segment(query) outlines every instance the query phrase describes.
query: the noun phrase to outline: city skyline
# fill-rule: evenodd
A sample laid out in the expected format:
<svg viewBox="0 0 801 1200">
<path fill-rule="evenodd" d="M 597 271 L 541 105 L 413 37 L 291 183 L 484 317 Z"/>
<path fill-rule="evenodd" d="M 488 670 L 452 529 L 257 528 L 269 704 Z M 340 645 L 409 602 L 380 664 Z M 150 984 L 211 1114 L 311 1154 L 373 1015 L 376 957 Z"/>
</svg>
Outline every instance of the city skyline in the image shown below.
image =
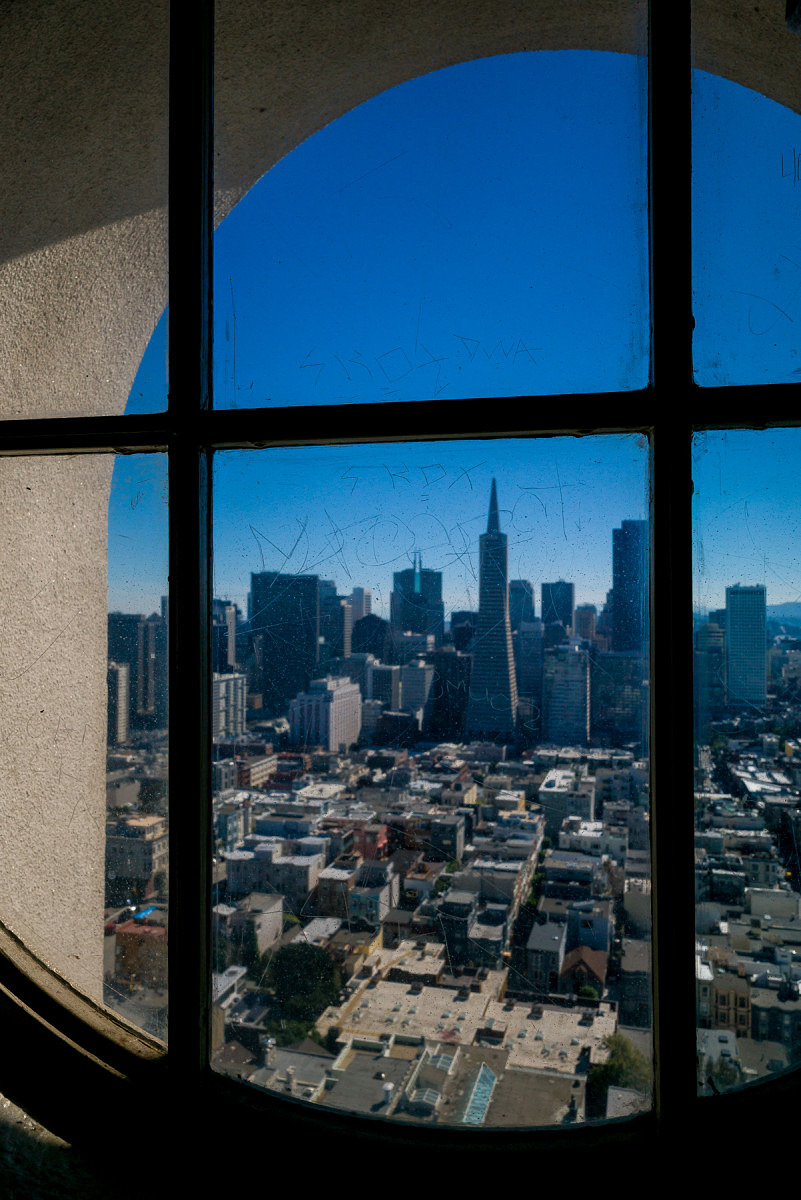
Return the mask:
<svg viewBox="0 0 801 1200">
<path fill-rule="evenodd" d="M 627 55 L 584 53 L 576 72 L 576 52 L 542 52 L 462 64 L 392 89 L 311 137 L 270 171 L 219 226 L 216 242 L 216 402 L 218 406 L 556 392 L 580 385 L 564 372 L 576 362 L 587 391 L 603 385 L 599 354 L 614 342 L 617 366 L 626 355 L 620 345 L 647 315 L 646 275 L 644 62 Z M 778 381 L 794 378 L 798 256 L 785 242 L 801 197 L 791 170 L 799 116 L 737 84 L 696 71 L 694 75 L 695 356 L 700 383 Z M 726 587 L 737 581 L 764 584 L 771 604 L 801 599 L 801 576 L 791 555 L 799 534 L 798 434 L 788 431 L 701 433 L 695 441 L 695 609 L 721 607 Z M 138 483 L 143 456 L 118 459 L 110 509 L 109 608 L 157 612 L 166 581 L 166 509 L 158 510 L 159 483 Z M 516 566 L 510 540 L 510 578 L 528 578 L 534 586 L 561 578 L 576 583 L 576 602 L 602 604 L 612 576 L 586 555 L 586 568 L 575 572 L 570 554 Z M 159 321 L 131 389 L 127 412 L 159 411 L 166 404 L 166 315 Z M 363 478 L 385 468 L 412 476 L 422 465 L 409 447 L 393 449 L 386 465 L 353 446 L 336 485 L 355 481 L 354 494 L 364 499 Z M 218 536 L 217 593 L 243 604 L 250 564 L 237 575 Z M 564 478 L 566 465 L 558 463 L 532 494 L 547 501 Z M 376 604 L 387 605 L 392 575 L 370 571 Z M 648 513 L 624 510 L 609 496 L 609 529 Z M 586 475 L 600 506 L 617 480 Z M 497 462 L 493 467 L 503 492 L 513 497 L 520 484 Z M 631 386 L 641 358 L 635 353 L 612 386 Z M 231 510 L 259 530 L 264 510 L 246 513 L 236 497 Z M 446 611 L 470 606 L 464 586 L 445 603 Z M 424 566 L 440 570 L 436 544 L 424 544 Z M 536 128 L 512 118 L 523 105 L 537 115 Z M 217 513 L 229 503 L 222 473 L 218 477 Z M 412 566 L 412 544 L 393 568 Z M 375 264 L 389 285 L 375 291 Z M 137 521 L 150 507 L 148 537 Z M 475 506 L 474 542 L 481 530 L 479 505 Z"/>
<path fill-rule="evenodd" d="M 426 570 L 442 570 L 445 613 L 477 607 L 478 540 L 486 515 L 482 499 L 493 473 L 498 477 L 503 518 L 510 533 L 509 578 L 530 581 L 541 617 L 541 584 L 563 580 L 574 583 L 576 606 L 592 602 L 600 611 L 612 582 L 612 532 L 623 520 L 647 519 L 646 452 L 638 435 L 456 442 L 224 452 L 217 457 L 215 475 L 215 595 L 234 601 L 245 613 L 250 572 L 280 569 L 288 554 L 298 569 L 306 556 L 321 578 L 333 578 L 341 594 L 358 586 L 371 588 L 374 612 L 387 617 L 394 573 L 411 568 L 418 553 Z M 699 432 L 694 441 L 694 610 L 700 614 L 725 606 L 725 589 L 736 583 L 766 586 L 768 608 L 801 600 L 801 577 L 793 548 L 801 536 L 801 486 L 795 465 L 801 452 L 801 430 L 782 429 Z M 117 458 L 109 508 L 109 611 L 159 612 L 168 585 L 166 456 L 127 455 Z"/>
<path fill-rule="evenodd" d="M 606 435 L 602 437 L 407 444 L 399 446 L 300 448 L 262 452 L 227 452 L 216 459 L 215 490 L 227 502 L 215 504 L 215 595 L 224 595 L 245 607 L 241 563 L 248 561 L 252 571 L 273 570 L 333 579 L 341 595 L 360 585 L 372 591 L 372 612 L 388 619 L 395 574 L 413 567 L 416 557 L 425 570 L 442 572 L 445 619 L 455 610 L 478 610 L 479 538 L 486 528 L 486 508 L 493 476 L 498 478 L 500 516 L 509 543 L 508 578 L 530 580 L 538 592 L 541 580 L 571 578 L 580 601 L 601 607 L 612 584 L 612 526 L 627 518 L 647 519 L 647 444 L 635 435 Z M 600 504 L 594 494 L 606 480 Z"/>
<path fill-rule="evenodd" d="M 624 519 L 648 519 L 647 442 L 638 435 L 603 435 L 590 437 L 296 448 L 222 452 L 216 456 L 214 475 L 214 595 L 235 602 L 246 613 L 250 573 L 269 570 L 333 578 L 340 593 L 349 594 L 355 585 L 372 589 L 373 612 L 388 617 L 394 573 L 412 567 L 418 553 L 424 569 L 442 571 L 446 620 L 453 610 L 478 608 L 478 540 L 486 525 L 486 504 L 493 475 L 498 478 L 501 518 L 509 539 L 509 578 L 530 580 L 538 597 L 541 582 L 565 578 L 575 583 L 576 602 L 602 605 L 612 582 L 612 529 Z M 166 463 L 163 456 L 127 456 L 117 461 L 109 515 L 109 609 L 140 612 L 160 611 L 160 599 L 167 591 L 167 524 Z"/>
</svg>

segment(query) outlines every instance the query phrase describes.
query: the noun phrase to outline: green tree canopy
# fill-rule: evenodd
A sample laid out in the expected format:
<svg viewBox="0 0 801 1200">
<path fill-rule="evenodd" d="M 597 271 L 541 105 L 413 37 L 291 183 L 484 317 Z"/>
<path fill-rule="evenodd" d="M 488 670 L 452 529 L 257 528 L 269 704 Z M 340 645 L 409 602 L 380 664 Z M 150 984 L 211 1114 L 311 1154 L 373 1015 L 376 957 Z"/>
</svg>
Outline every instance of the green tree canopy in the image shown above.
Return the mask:
<svg viewBox="0 0 801 1200">
<path fill-rule="evenodd" d="M 267 974 L 267 981 L 273 990 L 278 1011 L 287 1019 L 310 1022 L 314 1021 L 327 1006 L 336 1000 L 341 986 L 339 971 L 326 951 L 307 942 L 295 942 L 278 950 L 271 960 Z"/>
<path fill-rule="evenodd" d="M 605 1115 L 607 1093 L 610 1086 L 624 1087 L 648 1094 L 651 1088 L 651 1067 L 644 1055 L 622 1034 L 614 1033 L 603 1040 L 610 1053 L 607 1062 L 590 1067 L 587 1086 L 587 1115 L 591 1118 L 599 1118 Z"/>
</svg>

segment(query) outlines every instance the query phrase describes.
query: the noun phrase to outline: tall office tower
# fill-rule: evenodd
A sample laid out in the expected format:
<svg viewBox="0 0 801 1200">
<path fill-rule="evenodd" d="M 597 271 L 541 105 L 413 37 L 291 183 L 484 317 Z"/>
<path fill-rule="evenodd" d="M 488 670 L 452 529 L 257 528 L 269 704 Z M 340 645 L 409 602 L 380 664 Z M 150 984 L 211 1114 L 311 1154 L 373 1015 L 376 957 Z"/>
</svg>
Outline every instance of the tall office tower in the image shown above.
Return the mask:
<svg viewBox="0 0 801 1200">
<path fill-rule="evenodd" d="M 425 734 L 435 740 L 458 740 L 464 732 L 470 679 L 471 657 L 458 651 L 455 647 L 447 646 L 435 653 L 432 658 L 435 673 L 429 700 L 429 711 L 424 723 Z"/>
<path fill-rule="evenodd" d="M 545 625 L 561 623 L 569 634 L 572 630 L 574 615 L 574 584 L 560 580 L 555 582 L 541 584 L 541 619 Z"/>
<path fill-rule="evenodd" d="M 390 623 L 374 614 L 369 613 L 358 621 L 354 621 L 352 632 L 352 655 L 367 653 L 372 654 L 382 662 L 394 662 L 394 645 Z"/>
<path fill-rule="evenodd" d="M 694 692 L 694 725 L 696 742 L 705 743 L 709 740 L 711 723 L 722 718 L 724 714 L 726 690 L 726 657 L 724 628 L 718 623 L 710 620 L 699 625 L 694 634 L 693 684 Z"/>
<path fill-rule="evenodd" d="M 612 595 L 612 651 L 619 652 L 647 653 L 648 645 L 648 522 L 644 520 L 623 520 L 620 528 L 613 530 Z"/>
<path fill-rule="evenodd" d="M 351 593 L 350 599 L 354 623 L 371 613 L 371 590 L 360 587 L 355 587 Z"/>
<path fill-rule="evenodd" d="M 565 746 L 588 744 L 590 731 L 590 675 L 589 654 L 575 642 L 548 650 L 545 654 L 543 688 L 543 718 L 542 735 L 544 741 Z"/>
<path fill-rule="evenodd" d="M 602 651 L 596 648 L 591 652 L 591 719 L 590 732 L 593 743 L 608 747 L 620 747 L 634 744 L 640 747 L 639 753 L 647 754 L 649 741 L 649 700 L 648 661 L 646 655 L 631 653 Z"/>
<path fill-rule="evenodd" d="M 168 625 L 166 620 L 159 615 L 153 614 L 145 620 L 141 629 L 140 652 L 137 691 L 137 714 L 145 728 L 166 728 L 168 719 Z"/>
<path fill-rule="evenodd" d="M 527 580 L 511 580 L 509 586 L 509 599 L 510 625 L 514 634 L 523 622 L 529 623 L 535 621 L 534 592 L 533 585 Z"/>
<path fill-rule="evenodd" d="M 536 708 L 541 707 L 544 652 L 545 648 L 544 627 L 542 621 L 536 619 L 522 624 L 513 638 L 518 694 L 519 698 L 527 697 Z"/>
<path fill-rule="evenodd" d="M 262 572 L 252 574 L 249 607 L 255 662 L 255 680 L 262 697 L 265 716 L 284 715 L 290 700 L 305 689 L 318 672 L 320 613 L 318 576 Z"/>
<path fill-rule="evenodd" d="M 378 700 L 392 710 L 398 710 L 401 705 L 401 667 L 397 665 L 389 665 L 378 662 L 369 667 L 367 673 L 367 687 L 366 698 Z"/>
<path fill-rule="evenodd" d="M 422 568 L 421 555 L 415 554 L 413 567 L 393 574 L 393 590 L 390 597 L 390 620 L 394 629 L 400 632 L 407 631 L 420 634 L 433 634 L 437 645 L 441 645 L 444 628 L 444 607 L 442 597 L 442 572 Z"/>
<path fill-rule="evenodd" d="M 450 627 L 451 638 L 457 651 L 463 652 L 468 649 L 474 636 L 478 618 L 478 613 L 467 610 L 460 610 L 451 612 Z"/>
<path fill-rule="evenodd" d="M 236 605 L 226 599 L 212 599 L 212 671 L 217 672 L 233 671 L 237 663 L 237 638 L 238 610 Z"/>
<path fill-rule="evenodd" d="M 212 677 L 212 737 L 235 737 L 244 733 L 246 728 L 246 708 L 247 678 L 244 673 L 221 673 L 213 672 Z"/>
<path fill-rule="evenodd" d="M 420 722 L 421 728 L 426 725 L 430 714 L 431 704 L 431 694 L 435 672 L 434 667 L 421 659 L 401 667 L 401 703 L 404 710 L 414 714 L 420 714 Z"/>
<path fill-rule="evenodd" d="M 108 613 L 108 656 L 110 661 L 128 664 L 130 669 L 129 692 L 129 726 L 133 729 L 165 728 L 167 721 L 167 621 L 155 613 L 146 619 L 142 614 Z"/>
<path fill-rule="evenodd" d="M 358 740 L 361 729 L 361 715 L 362 699 L 359 686 L 346 678 L 329 677 L 312 681 L 307 691 L 298 695 L 289 705 L 290 739 L 293 745 L 308 746 L 322 745 L 327 751 L 345 751 Z"/>
<path fill-rule="evenodd" d="M 574 636 L 579 639 L 593 642 L 596 636 L 597 620 L 597 608 L 591 604 L 584 604 L 576 607 L 574 614 Z"/>
<path fill-rule="evenodd" d="M 613 592 L 611 588 L 606 594 L 605 601 L 599 614 L 596 629 L 597 636 L 607 639 L 608 644 L 606 648 L 611 650 L 611 643 L 613 623 Z"/>
<path fill-rule="evenodd" d="M 378 661 L 375 656 L 369 653 L 350 654 L 351 656 L 333 659 L 329 665 L 329 674 L 336 677 L 343 676 L 358 684 L 363 698 L 368 697 L 368 683 L 370 667 Z"/>
<path fill-rule="evenodd" d="M 509 616 L 507 536 L 500 531 L 496 484 L 493 478 L 491 493 L 487 530 L 479 539 L 479 609 L 473 648 L 473 659 L 466 722 L 466 736 L 482 738 L 515 737 L 517 721 L 517 690 Z"/>
<path fill-rule="evenodd" d="M 129 727 L 130 665 L 126 663 L 116 663 L 109 660 L 107 677 L 108 687 L 108 746 L 124 745 L 128 739 Z"/>
<path fill-rule="evenodd" d="M 726 588 L 726 632 L 727 703 L 730 707 L 765 709 L 767 695 L 766 589 L 763 585 L 741 586 L 740 584 Z"/>
<path fill-rule="evenodd" d="M 328 664 L 335 658 L 347 657 L 351 654 L 352 642 L 353 612 L 350 599 L 338 596 L 335 591 L 333 595 L 320 595 L 320 666 L 328 671 Z"/>
</svg>

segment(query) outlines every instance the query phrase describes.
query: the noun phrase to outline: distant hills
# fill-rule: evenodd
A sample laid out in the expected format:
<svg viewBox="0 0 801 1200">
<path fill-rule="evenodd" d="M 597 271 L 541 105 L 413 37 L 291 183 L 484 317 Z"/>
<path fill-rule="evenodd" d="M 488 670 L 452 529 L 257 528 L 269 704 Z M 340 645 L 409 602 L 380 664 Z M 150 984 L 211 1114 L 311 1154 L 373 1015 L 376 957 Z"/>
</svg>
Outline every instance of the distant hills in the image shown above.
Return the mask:
<svg viewBox="0 0 801 1200">
<path fill-rule="evenodd" d="M 767 604 L 766 609 L 767 621 L 776 624 L 801 628 L 801 602 L 792 601 L 775 604 Z M 706 611 L 695 609 L 693 615 L 693 623 L 695 627 L 700 622 L 706 621 L 707 616 Z"/>
<path fill-rule="evenodd" d="M 797 625 L 801 625 L 801 602 L 791 602 L 793 601 L 779 604 L 768 604 L 766 608 L 766 615 L 769 620 L 781 622 L 787 622 Z"/>
</svg>

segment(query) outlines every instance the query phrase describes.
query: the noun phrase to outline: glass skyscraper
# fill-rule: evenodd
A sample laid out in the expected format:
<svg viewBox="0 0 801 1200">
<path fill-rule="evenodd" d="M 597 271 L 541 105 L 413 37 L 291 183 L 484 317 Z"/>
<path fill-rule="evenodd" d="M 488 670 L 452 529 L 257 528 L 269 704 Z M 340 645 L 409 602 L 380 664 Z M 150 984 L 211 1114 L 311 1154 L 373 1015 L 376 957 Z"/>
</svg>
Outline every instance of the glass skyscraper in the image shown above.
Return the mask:
<svg viewBox="0 0 801 1200">
<path fill-rule="evenodd" d="M 739 584 L 726 588 L 726 662 L 727 702 L 730 707 L 765 709 L 767 690 L 766 590 L 763 585 L 743 586 Z"/>
</svg>

